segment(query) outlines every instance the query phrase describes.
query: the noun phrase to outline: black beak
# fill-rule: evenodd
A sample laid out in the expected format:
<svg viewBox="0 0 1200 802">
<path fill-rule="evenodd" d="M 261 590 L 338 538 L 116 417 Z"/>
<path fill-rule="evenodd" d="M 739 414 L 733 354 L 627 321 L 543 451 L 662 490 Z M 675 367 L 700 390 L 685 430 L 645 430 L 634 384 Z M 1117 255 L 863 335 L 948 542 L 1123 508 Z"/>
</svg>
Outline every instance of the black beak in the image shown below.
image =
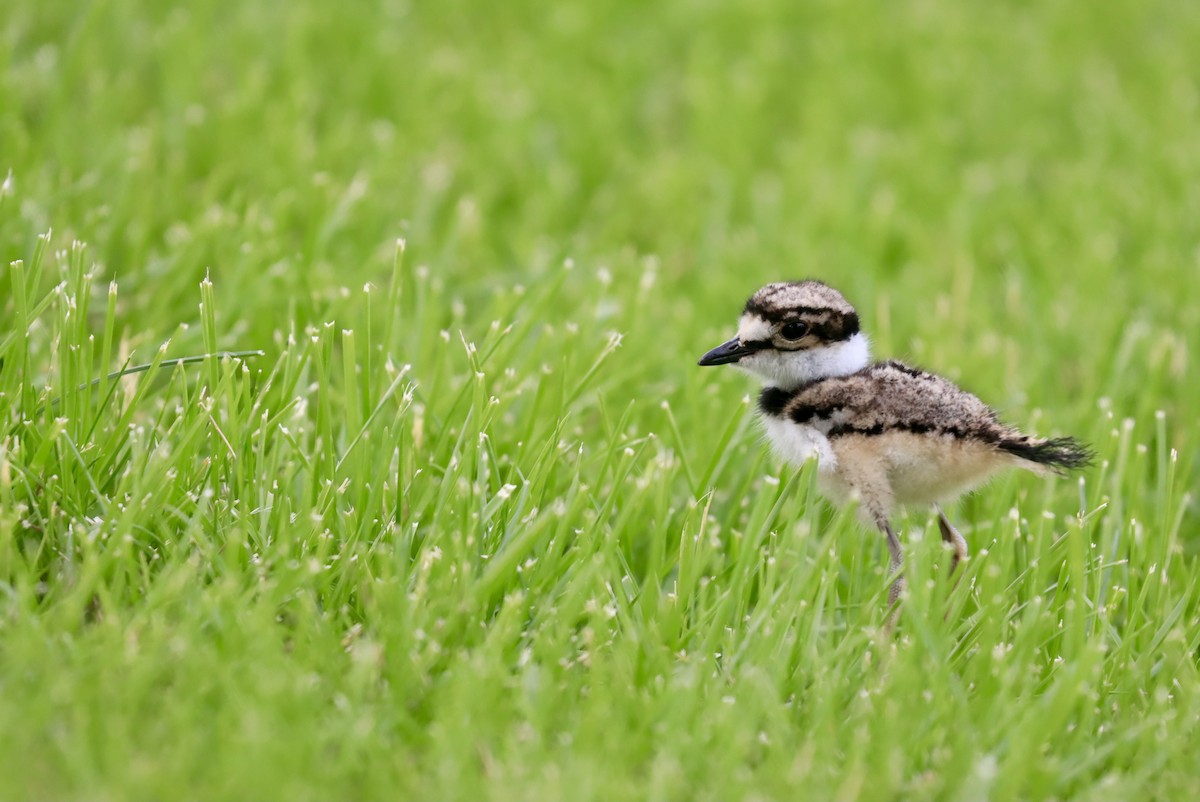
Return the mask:
<svg viewBox="0 0 1200 802">
<path fill-rule="evenodd" d="M 703 355 L 697 363 L 701 366 L 711 366 L 739 362 L 737 361 L 759 349 L 744 346 L 739 339 L 735 337 Z"/>
</svg>

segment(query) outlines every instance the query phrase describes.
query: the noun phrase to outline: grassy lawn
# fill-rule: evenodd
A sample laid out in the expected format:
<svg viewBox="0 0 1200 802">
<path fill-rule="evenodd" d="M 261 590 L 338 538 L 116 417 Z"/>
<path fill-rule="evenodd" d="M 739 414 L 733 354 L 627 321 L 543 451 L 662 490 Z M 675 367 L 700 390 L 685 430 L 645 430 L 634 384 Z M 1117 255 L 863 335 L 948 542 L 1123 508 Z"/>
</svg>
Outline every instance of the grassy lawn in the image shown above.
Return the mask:
<svg viewBox="0 0 1200 802">
<path fill-rule="evenodd" d="M 1200 532 L 1197 404 L 1200 397 L 1200 5 L 1161 0 L 1088 3 L 810 2 L 418 2 L 7 0 L 0 20 L 0 799 L 1114 800 L 1200 798 Z M 954 378 L 1039 435 L 1073 434 L 1094 445 L 1098 463 L 1070 480 L 1008 475 L 950 510 L 974 550 L 958 584 L 946 580 L 949 558 L 925 510 L 901 519 L 911 587 L 896 633 L 884 633 L 887 559 L 882 539 L 816 497 L 813 470 L 782 467 L 766 453 L 747 397 L 753 385 L 734 370 L 696 368 L 698 355 L 731 335 L 743 298 L 766 281 L 808 276 L 828 280 L 857 304 L 878 356 L 898 356 Z"/>
</svg>

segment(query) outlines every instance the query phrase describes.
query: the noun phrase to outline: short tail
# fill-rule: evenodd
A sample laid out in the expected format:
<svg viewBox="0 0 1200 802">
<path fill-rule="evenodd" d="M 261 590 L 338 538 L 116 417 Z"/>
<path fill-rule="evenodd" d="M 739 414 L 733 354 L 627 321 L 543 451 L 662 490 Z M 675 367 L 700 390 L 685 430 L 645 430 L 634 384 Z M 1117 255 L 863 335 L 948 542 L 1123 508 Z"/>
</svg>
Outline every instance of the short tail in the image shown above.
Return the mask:
<svg viewBox="0 0 1200 802">
<path fill-rule="evenodd" d="M 998 448 L 1023 460 L 1043 467 L 1061 475 L 1071 470 L 1085 467 L 1093 462 L 1094 454 L 1088 446 L 1071 437 L 1044 439 L 1022 437 L 1000 441 Z"/>
</svg>

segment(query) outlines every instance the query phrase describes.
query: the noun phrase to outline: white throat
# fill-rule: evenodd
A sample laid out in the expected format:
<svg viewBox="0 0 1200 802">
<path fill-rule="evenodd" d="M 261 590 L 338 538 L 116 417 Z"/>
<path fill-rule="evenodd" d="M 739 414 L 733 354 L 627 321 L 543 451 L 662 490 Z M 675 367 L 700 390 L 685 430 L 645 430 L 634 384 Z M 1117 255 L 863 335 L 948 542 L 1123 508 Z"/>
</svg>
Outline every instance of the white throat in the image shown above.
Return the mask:
<svg viewBox="0 0 1200 802">
<path fill-rule="evenodd" d="M 738 367 L 761 378 L 765 386 L 772 386 L 791 391 L 802 385 L 818 379 L 847 375 L 857 372 L 868 365 L 870 357 L 869 343 L 865 335 L 859 332 L 844 341 L 817 348 L 795 351 L 764 350 L 744 358 L 738 363 Z"/>
</svg>

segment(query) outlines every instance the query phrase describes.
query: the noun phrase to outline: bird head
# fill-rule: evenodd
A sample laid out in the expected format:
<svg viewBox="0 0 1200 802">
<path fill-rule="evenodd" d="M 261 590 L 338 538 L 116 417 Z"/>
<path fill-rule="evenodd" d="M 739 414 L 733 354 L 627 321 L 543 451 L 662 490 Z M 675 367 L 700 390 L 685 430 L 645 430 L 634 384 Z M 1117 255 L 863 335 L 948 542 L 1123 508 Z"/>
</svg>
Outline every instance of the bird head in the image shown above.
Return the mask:
<svg viewBox="0 0 1200 802">
<path fill-rule="evenodd" d="M 736 336 L 706 353 L 698 362 L 702 366 L 732 364 L 762 379 L 764 384 L 789 390 L 818 379 L 854 373 L 869 364 L 868 339 L 860 332 L 857 312 L 840 292 L 819 281 L 770 283 L 753 294 L 744 306 Z"/>
</svg>

